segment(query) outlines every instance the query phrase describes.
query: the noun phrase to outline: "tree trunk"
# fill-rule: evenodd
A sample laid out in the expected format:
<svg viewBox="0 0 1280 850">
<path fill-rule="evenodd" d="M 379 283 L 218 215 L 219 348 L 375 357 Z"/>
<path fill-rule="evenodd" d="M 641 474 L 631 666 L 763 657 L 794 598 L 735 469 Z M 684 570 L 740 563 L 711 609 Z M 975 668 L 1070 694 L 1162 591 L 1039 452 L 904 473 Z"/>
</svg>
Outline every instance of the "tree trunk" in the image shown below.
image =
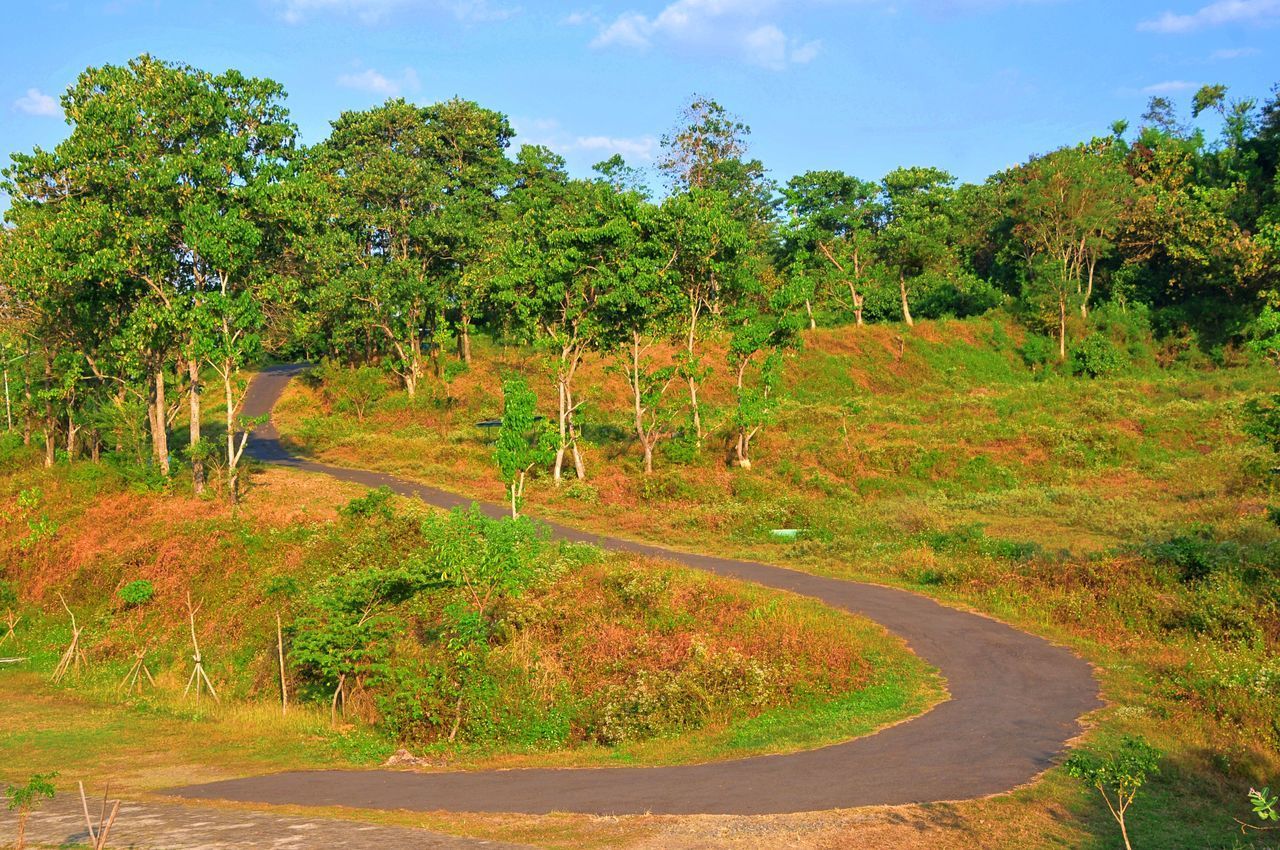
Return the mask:
<svg viewBox="0 0 1280 850">
<path fill-rule="evenodd" d="M 863 316 L 863 297 L 857 292 L 853 283 L 849 281 L 848 286 L 855 315 L 856 325 L 861 327 L 864 323 Z"/>
<path fill-rule="evenodd" d="M 66 449 L 69 462 L 74 460 L 78 450 L 77 438 L 79 427 L 74 418 L 74 409 L 69 409 L 67 415 L 67 430 Z"/>
<path fill-rule="evenodd" d="M 459 337 L 458 342 L 460 358 L 464 364 L 470 365 L 472 361 L 471 355 L 470 324 L 470 318 L 465 309 L 461 315 L 459 325 Z"/>
<path fill-rule="evenodd" d="M 1094 284 L 1094 279 L 1097 259 L 1092 258 L 1088 261 L 1087 274 L 1087 285 L 1084 292 L 1081 304 L 1081 314 L 1082 318 L 1087 320 L 1088 316 L 1088 307 Z"/>
<path fill-rule="evenodd" d="M 46 468 L 52 467 L 54 463 L 56 454 L 55 449 L 55 422 L 52 398 L 51 398 L 53 378 L 52 373 L 52 357 L 48 356 L 45 361 L 44 376 L 45 404 L 45 427 L 44 431 L 45 437 L 45 455 L 44 464 Z"/>
<path fill-rule="evenodd" d="M 553 482 L 558 488 L 562 481 L 562 472 L 564 459 L 567 446 L 568 418 L 567 394 L 563 374 L 557 377 L 558 396 L 559 400 L 558 417 L 559 438 L 553 473 Z"/>
<path fill-rule="evenodd" d="M 805 302 L 805 306 L 808 318 L 809 330 L 816 330 L 816 324 L 810 300 L 806 297 Z"/>
<path fill-rule="evenodd" d="M 190 386 L 190 410 L 189 439 L 194 493 L 198 495 L 203 493 L 205 486 L 205 472 L 204 465 L 199 453 L 199 445 L 201 438 L 201 387 L 198 358 L 192 356 L 188 362 Z"/>
<path fill-rule="evenodd" d="M 652 473 L 653 444 L 651 438 L 644 425 L 644 410 L 642 402 L 641 368 L 640 359 L 641 353 L 640 336 L 639 332 L 633 331 L 633 337 L 631 355 L 631 363 L 628 372 L 629 381 L 633 392 L 633 400 L 634 422 L 637 436 L 643 448 L 644 456 L 644 470 L 646 474 Z"/>
<path fill-rule="evenodd" d="M 703 433 L 698 400 L 698 383 L 693 372 L 695 363 L 694 357 L 696 344 L 696 331 L 699 312 L 696 304 L 691 307 L 689 330 L 687 340 L 687 365 L 690 371 L 687 377 L 690 395 L 690 405 L 696 438 L 696 449 L 701 449 Z"/>
<path fill-rule="evenodd" d="M 905 275 L 900 271 L 899 280 L 900 278 L 900 292 L 902 309 L 905 323 L 910 327 L 914 327 L 914 322 L 909 308 L 907 288 L 905 282 Z"/>
<path fill-rule="evenodd" d="M 577 435 L 574 420 L 574 412 L 575 406 L 573 398 L 571 385 L 572 371 L 565 385 L 565 391 L 568 404 L 567 418 L 569 438 L 569 443 L 572 453 L 576 478 L 580 480 L 585 480 L 585 464 L 577 440 Z"/>
<path fill-rule="evenodd" d="M 1065 361 L 1066 357 L 1066 295 L 1065 291 L 1060 291 L 1059 305 L 1060 309 L 1059 326 L 1059 358 L 1060 362 Z"/>
<path fill-rule="evenodd" d="M 227 483 L 229 500 L 234 506 L 238 501 L 238 468 L 239 454 L 236 449 L 236 437 L 235 418 L 236 406 L 233 398 L 232 375 L 233 363 L 229 360 L 224 360 L 222 372 L 224 387 L 226 411 L 227 469 Z"/>
<path fill-rule="evenodd" d="M 165 382 L 163 365 L 159 365 L 154 372 L 154 416 L 152 432 L 153 451 L 162 475 L 167 477 L 170 472 L 169 450 L 167 439 L 167 425 L 165 391 Z"/>
<path fill-rule="evenodd" d="M 405 376 L 406 393 L 411 397 L 415 397 L 418 384 L 418 380 L 422 372 L 422 361 L 421 340 L 415 330 L 410 340 L 410 360 L 408 372 Z"/>
</svg>

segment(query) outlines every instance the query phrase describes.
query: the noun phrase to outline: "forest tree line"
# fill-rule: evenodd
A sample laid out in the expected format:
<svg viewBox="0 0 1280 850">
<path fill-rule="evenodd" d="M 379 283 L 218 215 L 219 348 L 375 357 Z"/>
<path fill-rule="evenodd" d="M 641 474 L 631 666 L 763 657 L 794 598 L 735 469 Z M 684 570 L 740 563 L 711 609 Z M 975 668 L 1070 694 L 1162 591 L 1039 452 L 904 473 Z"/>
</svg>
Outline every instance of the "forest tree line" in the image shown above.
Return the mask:
<svg viewBox="0 0 1280 850">
<path fill-rule="evenodd" d="M 544 351 L 555 397 L 553 476 L 586 475 L 575 415 L 581 402 L 575 377 L 589 352 L 616 357 L 632 391 L 635 435 L 650 469 L 655 445 L 681 424 L 700 445 L 706 433 L 698 391 L 714 366 L 727 369 L 736 390 L 735 461 L 750 466 L 750 441 L 775 406 L 781 354 L 811 328 L 970 315 L 1004 306 L 1045 343 L 1044 359 L 1062 361 L 1088 338 L 1095 307 L 1140 314 L 1175 357 L 1190 350 L 1221 360 L 1242 349 L 1273 357 L 1280 348 L 1280 87 L 1267 100 L 1233 99 L 1224 86 L 1204 86 L 1184 113 L 1166 98 L 1154 97 L 1137 128 L 1118 121 L 1107 134 L 1047 153 L 972 185 L 930 166 L 899 168 L 874 181 L 833 170 L 813 170 L 779 183 L 749 151 L 749 127 L 712 99 L 695 96 L 662 142 L 653 177 L 615 155 L 586 178 L 570 177 L 563 159 L 543 146 L 520 146 L 506 116 L 459 98 L 423 107 L 400 99 L 337 117 L 327 140 L 301 146 L 280 84 L 232 71 L 216 74 L 143 55 L 125 65 L 88 68 L 61 98 L 70 134 L 52 149 L 13 153 L 2 184 L 11 201 L 0 237 L 0 340 L 8 430 L 43 442 L 46 463 L 109 452 L 171 475 L 171 426 L 185 412 L 188 432 L 181 455 L 199 492 L 215 468 L 232 499 L 246 436 L 253 424 L 238 416 L 246 371 L 266 353 L 384 369 L 412 396 L 470 362 L 476 329 Z M 216 442 L 201 433 L 201 409 L 210 391 L 226 411 Z M 727 341 L 727 363 L 707 363 L 704 344 L 712 335 Z M 679 347 L 676 365 L 658 366 L 649 351 L 660 343 Z M 1216 115 L 1221 135 L 1211 139 L 1192 122 Z"/>
</svg>

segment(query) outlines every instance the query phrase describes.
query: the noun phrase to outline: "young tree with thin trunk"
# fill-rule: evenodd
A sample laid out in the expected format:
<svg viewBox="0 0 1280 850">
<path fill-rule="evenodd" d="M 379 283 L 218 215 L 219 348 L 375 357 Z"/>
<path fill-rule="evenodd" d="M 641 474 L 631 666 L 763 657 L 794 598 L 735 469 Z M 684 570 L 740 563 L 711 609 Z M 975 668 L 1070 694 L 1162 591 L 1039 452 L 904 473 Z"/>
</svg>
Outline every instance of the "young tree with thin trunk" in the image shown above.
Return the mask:
<svg viewBox="0 0 1280 850">
<path fill-rule="evenodd" d="M 502 381 L 503 409 L 500 428 L 495 447 L 495 460 L 502 479 L 507 488 L 512 519 L 516 519 L 524 496 L 527 475 L 534 467 L 548 464 L 554 459 L 556 448 L 555 435 L 546 421 L 537 415 L 537 398 L 523 377 L 515 376 Z"/>
</svg>

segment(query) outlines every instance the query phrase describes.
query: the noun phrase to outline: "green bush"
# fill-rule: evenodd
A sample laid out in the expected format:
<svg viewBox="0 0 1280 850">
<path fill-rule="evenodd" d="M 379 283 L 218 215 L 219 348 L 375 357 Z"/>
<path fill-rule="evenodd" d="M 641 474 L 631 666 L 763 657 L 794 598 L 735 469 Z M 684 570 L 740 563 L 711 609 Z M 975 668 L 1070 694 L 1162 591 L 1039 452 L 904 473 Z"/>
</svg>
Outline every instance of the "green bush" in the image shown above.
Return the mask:
<svg viewBox="0 0 1280 850">
<path fill-rule="evenodd" d="M 1075 375 L 1096 378 L 1112 374 L 1120 370 L 1124 364 L 1124 358 L 1121 352 L 1112 341 L 1103 334 L 1094 332 L 1088 335 L 1070 352 L 1070 372 Z"/>
<path fill-rule="evenodd" d="M 1176 569 L 1180 580 L 1185 583 L 1202 581 L 1233 561 L 1239 561 L 1239 556 L 1235 546 L 1228 542 L 1220 543 L 1214 540 L 1207 529 L 1193 528 L 1187 533 L 1175 536 L 1165 541 L 1149 545 L 1147 549 L 1147 556 L 1156 563 Z"/>
<path fill-rule="evenodd" d="M 0 606 L 8 608 L 16 606 L 18 599 L 16 589 L 11 581 L 0 579 Z"/>
<path fill-rule="evenodd" d="M 144 579 L 138 579 L 130 582 L 121 587 L 118 592 L 118 596 L 127 606 L 134 607 L 141 606 L 152 600 L 155 594 L 155 589 L 151 581 Z"/>
<path fill-rule="evenodd" d="M 1024 362 L 1032 371 L 1040 371 L 1046 368 L 1055 359 L 1057 352 L 1057 343 L 1048 337 L 1040 334 L 1029 333 L 1018 351 Z"/>
</svg>

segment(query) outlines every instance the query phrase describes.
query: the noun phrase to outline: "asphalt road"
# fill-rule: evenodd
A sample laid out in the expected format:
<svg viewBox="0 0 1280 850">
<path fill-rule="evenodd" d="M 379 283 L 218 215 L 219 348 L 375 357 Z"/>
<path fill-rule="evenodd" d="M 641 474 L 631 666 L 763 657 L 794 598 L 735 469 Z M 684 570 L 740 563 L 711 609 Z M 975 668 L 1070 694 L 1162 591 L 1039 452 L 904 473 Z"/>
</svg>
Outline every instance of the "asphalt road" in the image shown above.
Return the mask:
<svg viewBox="0 0 1280 850">
<path fill-rule="evenodd" d="M 951 698 L 914 719 L 849 742 L 804 752 L 687 766 L 418 773 L 385 770 L 288 772 L 179 788 L 168 792 L 179 796 L 279 804 L 342 805 L 363 808 L 485 812 L 629 814 L 764 814 L 966 799 L 1004 792 L 1029 782 L 1048 767 L 1080 729 L 1080 716 L 1102 705 L 1091 666 L 1070 651 L 986 617 L 946 607 L 918 594 L 877 585 L 820 577 L 772 565 L 678 551 L 654 545 L 593 534 L 548 522 L 555 536 L 641 554 L 803 595 L 869 618 L 905 639 L 913 651 L 943 674 Z M 259 459 L 374 487 L 383 486 L 443 508 L 470 505 L 473 499 L 378 472 L 331 466 L 291 455 L 281 444 L 270 422 L 255 433 L 249 450 Z M 299 366 L 269 368 L 252 381 L 244 407 L 247 416 L 268 414 Z M 505 516 L 505 506 L 483 504 L 487 514 Z"/>
</svg>

